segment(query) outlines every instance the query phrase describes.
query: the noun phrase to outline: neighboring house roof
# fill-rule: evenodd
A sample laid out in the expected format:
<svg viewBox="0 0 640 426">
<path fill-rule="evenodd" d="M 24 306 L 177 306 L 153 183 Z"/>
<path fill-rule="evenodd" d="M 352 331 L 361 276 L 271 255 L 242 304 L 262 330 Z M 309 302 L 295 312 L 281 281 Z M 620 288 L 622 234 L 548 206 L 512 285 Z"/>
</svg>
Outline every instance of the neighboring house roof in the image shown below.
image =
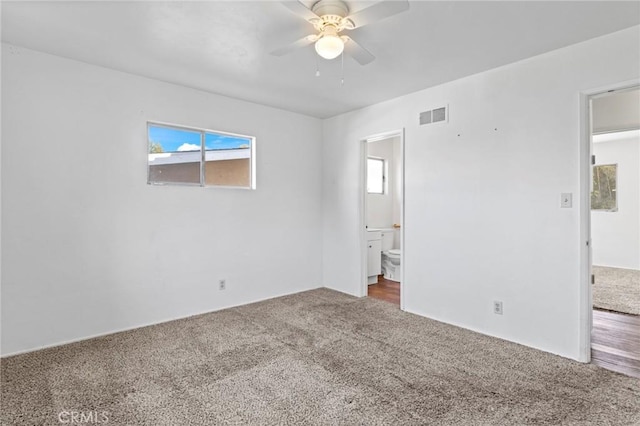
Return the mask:
<svg viewBox="0 0 640 426">
<path fill-rule="evenodd" d="M 149 165 L 165 165 L 185 163 L 197 163 L 201 161 L 201 151 L 185 151 L 183 152 L 157 153 L 152 153 L 148 154 Z M 246 159 L 250 158 L 250 148 L 240 148 L 238 149 L 212 150 L 206 150 L 205 161 L 218 161 L 225 160 Z"/>
</svg>

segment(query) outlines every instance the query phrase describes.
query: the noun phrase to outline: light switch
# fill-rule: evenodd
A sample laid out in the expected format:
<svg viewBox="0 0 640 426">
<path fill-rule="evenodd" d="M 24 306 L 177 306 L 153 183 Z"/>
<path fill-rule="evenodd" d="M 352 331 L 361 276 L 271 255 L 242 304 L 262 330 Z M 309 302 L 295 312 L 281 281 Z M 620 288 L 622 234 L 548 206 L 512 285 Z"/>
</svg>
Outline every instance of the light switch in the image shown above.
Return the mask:
<svg viewBox="0 0 640 426">
<path fill-rule="evenodd" d="M 571 208 L 572 206 L 572 193 L 562 193 L 561 196 L 561 208 Z"/>
</svg>

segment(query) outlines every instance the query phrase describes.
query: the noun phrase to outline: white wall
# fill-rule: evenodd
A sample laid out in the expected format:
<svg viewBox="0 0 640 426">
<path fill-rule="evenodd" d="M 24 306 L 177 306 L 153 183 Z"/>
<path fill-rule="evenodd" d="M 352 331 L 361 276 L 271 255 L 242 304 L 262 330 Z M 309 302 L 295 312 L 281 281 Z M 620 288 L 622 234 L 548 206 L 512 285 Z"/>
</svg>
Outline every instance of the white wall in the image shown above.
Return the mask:
<svg viewBox="0 0 640 426">
<path fill-rule="evenodd" d="M 325 286 L 356 295 L 360 293 L 359 160 L 362 138 L 405 127 L 405 240 L 403 288 L 406 310 L 575 359 L 580 359 L 580 202 L 580 92 L 640 77 L 640 35 L 639 26 L 523 61 L 325 120 L 323 142 L 323 278 Z M 449 104 L 450 123 L 418 126 L 418 112 Z M 562 210 L 559 205 L 561 192 L 574 193 L 574 208 Z M 504 301 L 504 316 L 492 314 L 492 301 Z"/>
<path fill-rule="evenodd" d="M 593 265 L 597 265 L 633 269 L 640 269 L 640 138 L 637 131 L 635 136 L 623 139 L 594 143 L 593 152 L 597 160 L 597 164 L 617 164 L 617 195 L 618 209 L 614 212 L 592 210 L 591 217 Z"/>
<path fill-rule="evenodd" d="M 3 122 L 2 117 L 2 101 L 0 98 L 0 321 L 2 317 L 2 298 L 3 300 L 2 291 L 2 247 L 3 243 L 2 234 L 2 225 L 3 221 L 2 214 L 2 193 L 3 179 L 1 178 L 2 174 L 2 125 Z M 0 77 L 1 77 L 2 73 L 2 56 L 0 53 Z M 0 339 L 1 341 L 2 329 L 2 323 L 0 322 Z M 2 79 L 0 78 L 0 94 L 2 91 Z M 2 345 L 0 341 L 0 356 L 2 353 Z M 0 22 L 2 13 L 1 12 L 2 8 L 0 6 Z"/>
<path fill-rule="evenodd" d="M 367 156 L 385 159 L 386 169 L 386 186 L 384 194 L 367 194 L 367 225 L 371 228 L 391 228 L 394 222 L 394 203 L 396 200 L 396 162 L 394 158 L 394 146 L 399 143 L 399 139 L 394 138 L 367 143 Z"/>
<path fill-rule="evenodd" d="M 4 355 L 162 321 L 321 286 L 321 169 L 318 159 L 321 154 L 321 120 L 303 116 L 7 45 L 2 45 L 2 206 L 2 351 Z M 146 185 L 146 120 L 152 120 L 257 136 L 257 190 Z M 227 278 L 227 290 L 218 291 L 219 278 Z"/>
<path fill-rule="evenodd" d="M 393 198 L 392 205 L 392 220 L 393 224 L 401 224 L 402 220 L 401 217 L 402 209 L 401 211 L 402 201 L 402 156 L 401 141 L 400 137 L 395 137 L 393 144 L 393 168 L 392 179 L 393 187 L 392 194 Z M 399 238 L 400 232 L 395 232 L 394 247 L 400 248 L 400 243 Z"/>
</svg>

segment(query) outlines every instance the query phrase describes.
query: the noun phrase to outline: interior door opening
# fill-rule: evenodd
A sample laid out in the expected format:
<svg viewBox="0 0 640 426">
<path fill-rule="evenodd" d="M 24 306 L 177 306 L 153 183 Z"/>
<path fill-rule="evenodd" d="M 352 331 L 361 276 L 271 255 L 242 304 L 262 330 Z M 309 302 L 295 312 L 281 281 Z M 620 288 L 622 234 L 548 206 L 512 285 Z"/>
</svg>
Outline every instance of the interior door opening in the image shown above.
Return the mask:
<svg viewBox="0 0 640 426">
<path fill-rule="evenodd" d="M 589 227 L 590 243 L 589 264 L 591 275 L 592 325 L 590 351 L 593 364 L 631 376 L 640 378 L 640 346 L 636 338 L 640 333 L 640 87 L 617 89 L 591 95 L 588 100 L 590 123 L 589 128 L 590 156 L 589 207 Z"/>
<path fill-rule="evenodd" d="M 362 205 L 363 241 L 364 250 L 363 257 L 363 288 L 362 295 L 379 299 L 395 304 L 403 309 L 402 296 L 404 261 L 403 232 L 404 186 L 404 139 L 402 130 L 368 138 L 363 143 Z"/>
</svg>

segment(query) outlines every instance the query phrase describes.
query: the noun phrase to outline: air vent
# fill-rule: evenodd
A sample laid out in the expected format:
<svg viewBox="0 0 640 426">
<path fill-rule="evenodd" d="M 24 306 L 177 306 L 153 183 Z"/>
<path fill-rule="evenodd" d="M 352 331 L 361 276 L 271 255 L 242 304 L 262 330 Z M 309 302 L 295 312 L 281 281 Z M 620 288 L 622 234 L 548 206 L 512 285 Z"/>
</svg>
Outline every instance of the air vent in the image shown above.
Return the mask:
<svg viewBox="0 0 640 426">
<path fill-rule="evenodd" d="M 447 108 L 446 106 L 423 112 L 419 113 L 419 121 L 420 125 L 422 125 L 440 122 L 448 122 Z"/>
<path fill-rule="evenodd" d="M 420 125 L 429 124 L 432 122 L 432 111 L 427 111 L 420 113 Z"/>
<path fill-rule="evenodd" d="M 444 107 L 440 107 L 442 108 L 434 109 L 432 112 L 432 122 L 436 123 L 437 122 L 445 121 L 446 119 L 446 108 Z"/>
</svg>

